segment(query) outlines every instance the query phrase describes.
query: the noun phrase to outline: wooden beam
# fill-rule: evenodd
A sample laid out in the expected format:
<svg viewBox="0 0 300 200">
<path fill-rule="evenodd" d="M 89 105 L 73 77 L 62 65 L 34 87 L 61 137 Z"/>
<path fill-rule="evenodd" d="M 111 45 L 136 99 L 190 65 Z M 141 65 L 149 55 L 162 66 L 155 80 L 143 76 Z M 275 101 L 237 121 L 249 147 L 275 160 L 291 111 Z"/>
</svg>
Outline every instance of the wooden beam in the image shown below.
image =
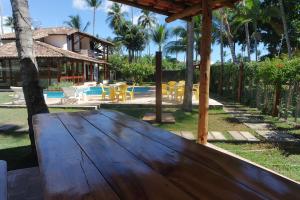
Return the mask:
<svg viewBox="0 0 300 200">
<path fill-rule="evenodd" d="M 202 22 L 202 28 L 201 47 L 200 52 L 201 56 L 200 69 L 200 82 L 199 103 L 199 107 L 198 130 L 198 142 L 202 144 L 207 144 L 208 126 L 208 120 L 209 98 L 209 93 L 210 71 L 210 64 L 211 42 L 212 20 L 212 9 L 210 4 L 211 0 L 207 0 L 202 2 L 202 9 L 203 13 Z"/>
<path fill-rule="evenodd" d="M 170 16 L 165 19 L 166 22 L 169 23 L 178 19 L 180 19 L 191 16 L 195 15 L 195 14 L 200 12 L 202 9 L 202 3 L 198 4 L 192 6 L 188 8 L 183 10 L 182 12 L 178 13 L 175 14 Z"/>
<path fill-rule="evenodd" d="M 161 123 L 162 119 L 162 52 L 156 52 L 156 122 Z"/>
<path fill-rule="evenodd" d="M 168 23 L 172 22 L 178 19 L 184 19 L 186 20 L 193 16 L 197 15 L 202 13 L 202 3 L 200 3 L 191 6 L 178 13 L 176 13 L 166 18 L 165 21 Z M 210 4 L 211 9 L 218 9 L 222 7 L 224 7 L 235 8 L 234 3 L 227 0 L 210 0 L 211 4 Z"/>
</svg>

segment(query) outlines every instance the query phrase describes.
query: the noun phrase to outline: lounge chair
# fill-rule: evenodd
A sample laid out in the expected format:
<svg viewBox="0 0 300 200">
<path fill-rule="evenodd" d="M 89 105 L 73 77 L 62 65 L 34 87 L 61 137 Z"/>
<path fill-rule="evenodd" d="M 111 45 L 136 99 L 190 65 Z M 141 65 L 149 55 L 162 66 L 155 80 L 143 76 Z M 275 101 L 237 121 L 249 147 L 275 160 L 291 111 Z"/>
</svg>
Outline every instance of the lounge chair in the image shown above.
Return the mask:
<svg viewBox="0 0 300 200">
<path fill-rule="evenodd" d="M 73 87 L 62 87 L 63 92 L 64 94 L 64 98 L 62 99 L 62 103 L 66 103 L 66 101 L 69 103 L 77 103 L 82 97 L 83 99 L 83 92 L 78 90 L 77 88 Z"/>
<path fill-rule="evenodd" d="M 26 102 L 25 101 L 23 90 L 23 88 L 21 87 L 10 87 L 10 89 L 14 92 L 13 97 L 13 99 L 12 103 L 14 104 L 18 104 Z"/>
</svg>

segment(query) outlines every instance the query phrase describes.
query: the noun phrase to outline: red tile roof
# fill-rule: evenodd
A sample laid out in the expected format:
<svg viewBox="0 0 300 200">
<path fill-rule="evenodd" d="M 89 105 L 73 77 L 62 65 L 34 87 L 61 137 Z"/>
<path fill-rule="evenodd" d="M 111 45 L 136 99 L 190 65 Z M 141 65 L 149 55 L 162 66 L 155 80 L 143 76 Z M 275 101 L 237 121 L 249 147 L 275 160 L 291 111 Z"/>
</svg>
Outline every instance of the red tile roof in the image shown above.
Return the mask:
<svg viewBox="0 0 300 200">
<path fill-rule="evenodd" d="M 81 54 L 55 47 L 51 45 L 38 41 L 34 41 L 34 45 L 33 45 L 35 56 L 38 58 L 67 58 L 92 62 L 101 64 L 102 63 L 107 63 L 104 61 L 89 57 Z M 18 56 L 15 42 L 11 42 L 4 45 L 0 46 L 0 59 L 7 58 L 17 58 Z"/>
</svg>

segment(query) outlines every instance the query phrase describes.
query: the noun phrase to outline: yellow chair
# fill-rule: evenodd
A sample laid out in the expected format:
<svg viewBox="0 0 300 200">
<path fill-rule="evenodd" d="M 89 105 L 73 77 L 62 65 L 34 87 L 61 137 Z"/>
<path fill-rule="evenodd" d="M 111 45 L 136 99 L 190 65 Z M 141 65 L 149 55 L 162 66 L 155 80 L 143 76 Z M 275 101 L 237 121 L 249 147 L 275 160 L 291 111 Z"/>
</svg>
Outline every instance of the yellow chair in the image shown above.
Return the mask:
<svg viewBox="0 0 300 200">
<path fill-rule="evenodd" d="M 175 99 L 181 101 L 183 100 L 184 94 L 184 87 L 185 89 L 184 85 L 178 85 L 176 88 L 175 95 Z"/>
<path fill-rule="evenodd" d="M 100 84 L 102 91 L 102 100 L 105 100 L 105 95 L 106 97 L 107 93 L 104 88 L 103 84 Z"/>
<path fill-rule="evenodd" d="M 170 94 L 172 98 L 174 98 L 175 90 L 175 86 L 176 88 L 177 82 L 175 81 L 170 81 L 168 82 L 169 92 L 169 96 Z"/>
<path fill-rule="evenodd" d="M 182 80 L 178 82 L 178 85 L 185 85 L 185 81 L 183 80 Z"/>
<path fill-rule="evenodd" d="M 109 97 L 111 101 L 115 101 L 116 99 L 116 92 L 117 92 L 115 87 L 111 86 L 109 89 Z"/>
<path fill-rule="evenodd" d="M 195 97 L 196 100 L 199 100 L 199 84 L 193 84 L 193 93 Z"/>
<path fill-rule="evenodd" d="M 135 83 L 134 83 L 131 90 L 129 92 L 127 89 L 126 94 L 129 94 L 131 100 L 135 99 L 134 98 L 134 93 Z"/>
<path fill-rule="evenodd" d="M 162 85 L 162 96 L 169 96 L 168 85 L 164 83 Z"/>
<path fill-rule="evenodd" d="M 116 93 L 116 94 L 118 101 L 120 100 L 121 98 L 124 103 L 126 100 L 126 96 L 127 88 L 128 88 L 127 84 L 123 84 L 121 85 L 120 85 L 117 92 Z"/>
</svg>

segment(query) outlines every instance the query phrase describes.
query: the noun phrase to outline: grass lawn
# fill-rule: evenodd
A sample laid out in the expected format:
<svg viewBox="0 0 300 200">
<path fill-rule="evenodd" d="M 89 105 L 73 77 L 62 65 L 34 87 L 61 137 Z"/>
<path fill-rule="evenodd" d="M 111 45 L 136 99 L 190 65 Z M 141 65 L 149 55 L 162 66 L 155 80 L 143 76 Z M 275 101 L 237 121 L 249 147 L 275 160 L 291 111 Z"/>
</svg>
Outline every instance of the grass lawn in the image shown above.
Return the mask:
<svg viewBox="0 0 300 200">
<path fill-rule="evenodd" d="M 220 143 L 214 143 L 218 146 L 259 164 L 278 172 L 300 182 L 300 145 L 296 146 L 288 145 L 284 146 L 280 146 L 272 144 L 242 144 Z M 26 131 L 26 111 L 25 109 L 8 109 L 0 108 L 0 126 L 4 124 L 12 124 L 16 125 L 16 128 L 25 128 L 23 131 L 13 131 L 2 133 L 0 133 L 0 159 L 7 160 L 9 169 L 15 169 L 29 167 L 37 165 L 36 159 L 31 152 L 28 135 Z M 233 119 L 226 113 L 222 110 L 209 110 L 209 130 L 224 132 L 230 130 L 240 130 L 251 131 L 249 128 Z M 165 109 L 164 112 L 173 112 L 176 119 L 176 124 L 155 125 L 168 130 L 180 131 L 191 131 L 196 135 L 197 127 L 197 122 L 198 116 L 196 110 L 191 113 L 187 113 L 177 109 Z M 154 111 L 153 109 L 145 108 L 131 109 L 120 108 L 115 110 L 117 110 L 138 118 L 142 118 L 145 113 Z M 51 109 L 51 112 L 67 112 L 80 111 L 75 109 Z"/>
</svg>

